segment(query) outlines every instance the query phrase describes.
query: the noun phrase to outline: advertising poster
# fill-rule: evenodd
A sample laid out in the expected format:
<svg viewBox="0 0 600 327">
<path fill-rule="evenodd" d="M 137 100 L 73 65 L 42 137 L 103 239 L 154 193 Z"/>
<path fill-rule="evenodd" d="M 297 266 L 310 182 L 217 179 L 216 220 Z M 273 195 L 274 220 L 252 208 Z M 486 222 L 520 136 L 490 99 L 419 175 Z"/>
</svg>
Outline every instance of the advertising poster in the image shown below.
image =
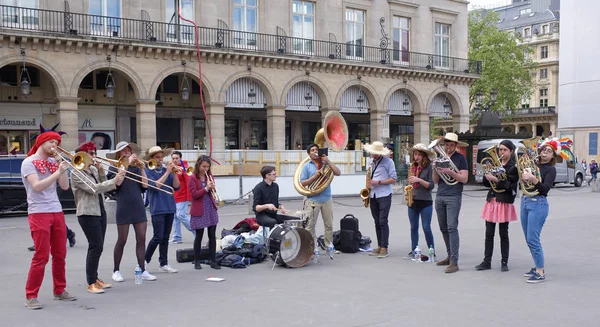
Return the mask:
<svg viewBox="0 0 600 327">
<path fill-rule="evenodd" d="M 80 144 L 90 141 L 95 143 L 98 150 L 113 150 L 115 145 L 114 142 L 114 131 L 82 131 L 80 130 L 78 135 L 79 143 Z"/>
</svg>

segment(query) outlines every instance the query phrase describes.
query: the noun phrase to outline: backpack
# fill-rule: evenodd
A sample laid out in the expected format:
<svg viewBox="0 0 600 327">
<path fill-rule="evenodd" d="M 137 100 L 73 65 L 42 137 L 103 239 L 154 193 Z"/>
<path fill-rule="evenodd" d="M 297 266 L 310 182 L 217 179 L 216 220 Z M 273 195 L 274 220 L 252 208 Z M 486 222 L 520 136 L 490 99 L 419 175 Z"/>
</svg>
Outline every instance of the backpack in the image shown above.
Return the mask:
<svg viewBox="0 0 600 327">
<path fill-rule="evenodd" d="M 346 214 L 340 221 L 340 234 L 339 244 L 335 247 L 340 251 L 346 253 L 353 253 L 358 252 L 360 247 L 360 243 L 362 236 L 359 230 L 359 223 L 358 219 L 351 214 Z"/>
</svg>

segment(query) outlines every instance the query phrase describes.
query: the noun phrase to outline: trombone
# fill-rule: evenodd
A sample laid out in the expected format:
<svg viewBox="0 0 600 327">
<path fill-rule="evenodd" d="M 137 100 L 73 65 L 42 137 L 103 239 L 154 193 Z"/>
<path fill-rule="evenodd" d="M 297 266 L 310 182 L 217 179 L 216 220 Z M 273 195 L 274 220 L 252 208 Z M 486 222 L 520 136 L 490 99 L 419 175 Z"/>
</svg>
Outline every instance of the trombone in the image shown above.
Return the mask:
<svg viewBox="0 0 600 327">
<path fill-rule="evenodd" d="M 80 151 L 74 154 L 72 154 L 68 151 L 64 149 L 57 145 L 56 149 L 53 148 L 51 149 L 58 161 L 63 161 L 67 162 L 72 169 L 72 173 L 75 177 L 79 178 L 82 182 L 94 192 L 98 190 L 96 183 L 90 176 L 86 175 L 83 171 L 89 167 L 92 163 L 92 157 L 87 153 L 83 151 Z M 65 158 L 65 154 L 69 159 Z"/>
<path fill-rule="evenodd" d="M 211 196 L 212 196 L 214 201 L 216 202 L 217 206 L 223 206 L 225 203 L 221 198 L 216 188 L 216 186 L 215 186 L 210 190 Z M 213 183 L 213 185 L 215 185 L 215 183 L 214 178 L 205 171 L 205 175 L 207 179 L 207 181 L 209 181 Z"/>
<path fill-rule="evenodd" d="M 141 179 L 145 177 L 138 174 L 128 171 L 127 169 L 129 166 L 129 157 L 123 156 L 117 160 L 110 159 L 101 157 L 95 157 L 98 159 L 104 164 L 110 166 L 114 166 L 118 170 L 124 170 L 126 173 L 124 177 L 128 179 L 141 184 L 169 194 L 173 194 L 174 190 L 171 186 L 152 180 L 148 178 L 147 179 L 153 182 L 158 186 L 151 185 L 150 183 L 145 183 L 135 178 L 128 176 L 128 174 L 137 177 Z M 163 186 L 169 189 L 169 190 L 162 189 Z M 153 161 L 156 162 L 156 160 Z"/>
</svg>

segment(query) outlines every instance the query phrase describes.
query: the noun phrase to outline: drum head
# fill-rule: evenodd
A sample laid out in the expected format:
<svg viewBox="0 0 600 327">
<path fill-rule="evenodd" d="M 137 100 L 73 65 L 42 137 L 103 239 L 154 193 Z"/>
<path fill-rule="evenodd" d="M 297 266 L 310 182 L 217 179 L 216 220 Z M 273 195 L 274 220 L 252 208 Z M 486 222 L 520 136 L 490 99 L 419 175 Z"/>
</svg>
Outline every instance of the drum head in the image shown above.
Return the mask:
<svg viewBox="0 0 600 327">
<path fill-rule="evenodd" d="M 304 266 L 310 261 L 314 251 L 314 240 L 311 235 L 307 230 L 300 228 L 294 228 L 290 226 L 282 225 L 277 225 L 272 230 L 269 236 L 270 244 L 270 252 L 273 253 L 279 251 L 279 258 L 277 263 L 292 268 L 298 268 Z M 272 255 L 273 259 L 276 255 Z"/>
</svg>

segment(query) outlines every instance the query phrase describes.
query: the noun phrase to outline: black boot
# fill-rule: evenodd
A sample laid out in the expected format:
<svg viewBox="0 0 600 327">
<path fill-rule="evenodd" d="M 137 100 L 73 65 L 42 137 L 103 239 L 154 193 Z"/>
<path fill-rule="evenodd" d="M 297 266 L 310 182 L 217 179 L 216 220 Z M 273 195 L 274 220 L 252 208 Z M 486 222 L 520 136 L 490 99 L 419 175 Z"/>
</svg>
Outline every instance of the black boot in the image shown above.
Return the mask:
<svg viewBox="0 0 600 327">
<path fill-rule="evenodd" d="M 32 246 L 27 248 L 29 249 L 27 250 L 31 251 L 35 251 L 35 246 Z"/>
<path fill-rule="evenodd" d="M 508 223 L 502 223 L 500 224 L 499 225 L 500 233 L 501 253 L 502 257 L 501 264 L 501 271 L 505 272 L 509 270 L 507 264 L 508 259 L 509 255 L 509 247 L 508 227 Z"/>
<path fill-rule="evenodd" d="M 72 247 L 76 244 L 75 234 L 76 233 L 69 229 L 67 229 L 67 237 L 69 242 L 69 246 Z"/>
<path fill-rule="evenodd" d="M 194 262 L 194 265 L 195 269 L 200 270 L 202 269 L 201 264 L 199 260 L 198 260 Z"/>
<path fill-rule="evenodd" d="M 211 261 L 210 266 L 213 269 L 220 270 L 221 268 L 221 267 L 217 262 Z"/>
<path fill-rule="evenodd" d="M 475 267 L 477 271 L 482 270 L 487 270 L 491 269 L 491 263 L 484 260 L 484 261 Z"/>
<path fill-rule="evenodd" d="M 509 269 L 507 265 L 507 264 L 508 263 L 503 261 L 501 264 L 501 270 L 502 272 L 506 272 L 510 270 Z"/>
</svg>

